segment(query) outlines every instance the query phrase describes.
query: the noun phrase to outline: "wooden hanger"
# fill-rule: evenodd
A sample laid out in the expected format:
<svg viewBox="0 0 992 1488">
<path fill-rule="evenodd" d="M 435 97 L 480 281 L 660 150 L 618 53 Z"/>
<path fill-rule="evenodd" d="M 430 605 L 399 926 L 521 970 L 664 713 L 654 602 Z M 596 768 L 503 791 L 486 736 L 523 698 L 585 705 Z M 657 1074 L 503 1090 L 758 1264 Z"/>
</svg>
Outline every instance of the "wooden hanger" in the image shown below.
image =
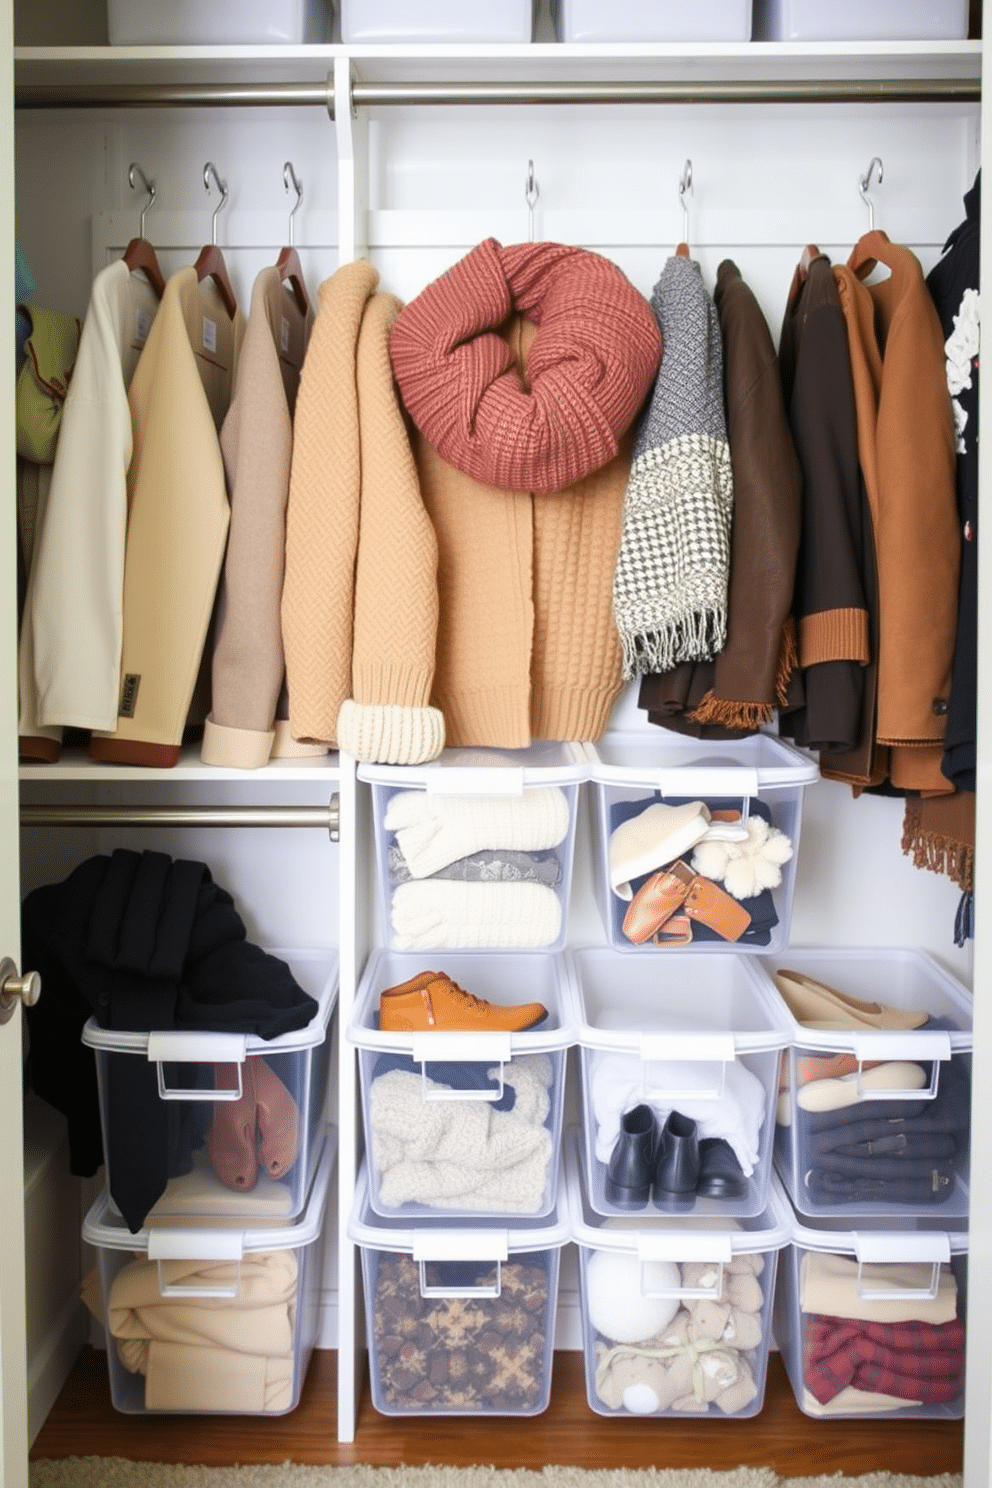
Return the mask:
<svg viewBox="0 0 992 1488">
<path fill-rule="evenodd" d="M 310 302 L 305 283 L 299 255 L 294 245 L 294 217 L 302 201 L 303 187 L 297 178 L 291 162 L 287 161 L 284 165 L 283 176 L 286 189 L 292 185 L 296 193 L 296 202 L 289 215 L 288 245 L 281 250 L 277 260 L 276 267 L 282 280 L 289 284 L 301 315 L 306 317 L 310 310 Z"/>
<path fill-rule="evenodd" d="M 217 217 L 225 203 L 228 192 L 226 184 L 221 179 L 213 163 L 208 161 L 204 168 L 203 177 L 205 187 L 209 191 L 210 179 L 212 175 L 221 194 L 221 200 L 213 214 L 211 243 L 203 247 L 194 265 L 199 282 L 209 278 L 214 282 L 229 317 L 233 319 L 237 312 L 237 298 L 230 280 L 224 256 L 216 241 Z"/>
<path fill-rule="evenodd" d="M 149 198 L 141 212 L 139 223 L 139 235 L 129 241 L 123 255 L 123 260 L 130 272 L 139 271 L 143 273 L 160 299 L 165 291 L 165 277 L 158 261 L 155 249 L 145 235 L 145 217 L 157 194 L 154 183 L 149 182 L 137 161 L 129 166 L 128 176 L 129 186 L 135 188 L 135 175 L 139 177 L 144 188 L 149 194 Z"/>
</svg>

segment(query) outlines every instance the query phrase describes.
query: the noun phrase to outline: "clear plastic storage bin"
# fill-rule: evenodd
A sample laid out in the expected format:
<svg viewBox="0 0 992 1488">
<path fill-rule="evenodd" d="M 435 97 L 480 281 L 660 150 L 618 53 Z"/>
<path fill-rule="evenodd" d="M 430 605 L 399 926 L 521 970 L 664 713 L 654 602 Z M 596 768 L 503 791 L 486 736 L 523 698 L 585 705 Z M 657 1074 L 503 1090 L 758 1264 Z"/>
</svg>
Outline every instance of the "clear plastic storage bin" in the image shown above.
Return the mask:
<svg viewBox="0 0 992 1488">
<path fill-rule="evenodd" d="M 594 795 L 597 896 L 608 940 L 616 949 L 657 955 L 675 950 L 773 952 L 788 944 L 805 787 L 820 778 L 817 763 L 779 738 L 761 733 L 732 743 L 680 738 L 659 730 L 657 739 L 634 733 L 607 733 L 597 744 L 587 744 Z"/>
<path fill-rule="evenodd" d="M 968 0 L 833 0 L 829 5 L 817 0 L 754 0 L 754 39 L 779 41 L 862 40 L 922 40 L 965 39 L 968 35 Z"/>
<path fill-rule="evenodd" d="M 178 1030 L 144 1033 L 106 1029 L 90 1018 L 83 1028 L 82 1041 L 94 1049 L 108 1190 L 115 1179 L 115 1151 L 133 1149 L 131 1098 L 136 1083 L 160 1103 L 154 1138 L 167 1149 L 172 1177 L 145 1218 L 234 1216 L 243 1220 L 290 1220 L 302 1213 L 323 1143 L 330 1054 L 328 1026 L 338 995 L 337 953 L 315 950 L 276 950 L 270 953 L 286 961 L 299 985 L 318 1001 L 317 1012 L 305 1028 L 267 1040 L 253 1035 Z M 254 1133 L 254 1144 L 242 1139 L 246 1126 Z M 116 1133 L 124 1134 L 124 1148 L 118 1150 Z"/>
<path fill-rule="evenodd" d="M 500 0 L 499 5 L 482 0 L 419 0 L 415 5 L 406 0 L 341 0 L 341 31 L 344 44 L 398 43 L 495 42 L 505 43 L 528 42 L 532 39 L 536 0 Z"/>
<path fill-rule="evenodd" d="M 793 1215 L 790 1239 L 780 1261 L 772 1327 L 798 1406 L 807 1416 L 828 1421 L 839 1417 L 960 1419 L 963 1415 L 968 1243 L 966 1231 L 932 1229 L 924 1218 L 907 1216 L 900 1227 L 842 1228 L 827 1220 L 805 1226 Z"/>
<path fill-rule="evenodd" d="M 570 1239 L 567 1221 L 557 1208 L 544 1224 L 475 1227 L 426 1221 L 413 1226 L 376 1217 L 370 1205 L 367 1168 L 363 1162 L 348 1227 L 349 1238 L 361 1248 L 373 1408 L 385 1415 L 470 1415 L 531 1416 L 543 1412 L 549 1405 L 561 1247 Z"/>
<path fill-rule="evenodd" d="M 581 1173 L 578 1132 L 572 1131 L 566 1149 L 565 1171 L 571 1234 L 579 1249 L 581 1310 L 588 1404 L 595 1413 L 611 1417 L 704 1415 L 713 1420 L 742 1419 L 757 1415 L 763 1407 L 778 1255 L 789 1239 L 791 1211 L 780 1184 L 772 1182 L 766 1209 L 757 1217 L 740 1221 L 678 1219 L 617 1223 L 593 1212 Z"/>
<path fill-rule="evenodd" d="M 567 42 L 708 41 L 748 41 L 751 35 L 751 0 L 706 0 L 690 7 L 677 0 L 616 0 L 610 5 L 604 5 L 601 0 L 551 0 L 558 39 Z"/>
<path fill-rule="evenodd" d="M 326 1204 L 337 1151 L 337 1132 L 330 1128 L 304 1212 L 293 1224 L 243 1228 L 230 1222 L 186 1228 L 164 1223 L 131 1233 L 103 1194 L 92 1206 L 83 1224 L 83 1239 L 96 1249 L 112 1404 L 123 1413 L 285 1414 L 297 1406 L 318 1331 Z"/>
<path fill-rule="evenodd" d="M 620 1137 L 621 1114 L 643 1104 L 653 1112 L 656 1141 L 671 1111 L 694 1122 L 699 1143 L 725 1142 L 736 1164 L 736 1189 L 725 1198 L 691 1194 L 677 1199 L 653 1191 L 640 1215 L 646 1219 L 661 1213 L 711 1216 L 718 1222 L 734 1216 L 758 1216 L 766 1209 L 771 1172 L 775 1106 L 781 1054 L 790 1034 L 778 998 L 757 961 L 729 954 L 701 959 L 675 954 L 659 963 L 619 956 L 607 948 L 582 948 L 570 953 L 573 992 L 578 1001 L 573 1016 L 582 1074 L 584 1179 L 593 1211 L 606 1216 L 631 1213 L 611 1199 L 607 1179 L 609 1160 Z M 729 1156 L 724 1148 L 712 1155 L 724 1174 Z"/>
<path fill-rule="evenodd" d="M 567 972 L 560 956 L 448 954 L 435 964 L 422 958 L 379 950 L 370 956 L 359 985 L 347 1039 L 358 1047 L 371 1206 L 383 1216 L 544 1217 L 556 1203 L 567 1048 L 575 1041 L 567 1016 Z M 439 969 L 470 994 L 501 1005 L 540 1002 L 548 1011 L 542 1024 L 521 1032 L 449 1032 L 436 1028 L 420 1032 L 381 1032 L 377 1026 L 380 993 L 428 969 Z"/>
<path fill-rule="evenodd" d="M 526 949 L 557 950 L 565 944 L 579 786 L 588 777 L 588 760 L 581 744 L 543 742 L 515 751 L 448 749 L 432 764 L 421 767 L 358 764 L 358 777 L 371 783 L 379 884 L 386 943 L 395 950 L 462 949 L 505 950 Z"/>
<path fill-rule="evenodd" d="M 937 1221 L 967 1215 L 972 1031 L 972 1001 L 965 988 L 923 951 L 895 948 L 801 949 L 787 951 L 765 963 L 769 975 L 792 970 L 846 996 L 928 1016 L 916 1029 L 823 1030 L 799 1023 L 780 996 L 790 1028 L 778 1103 L 774 1161 L 796 1209 L 806 1217 L 856 1220 L 859 1216 L 886 1217 L 896 1226 L 907 1213 L 933 1211 Z"/>
<path fill-rule="evenodd" d="M 240 0 L 234 5 L 228 0 L 107 0 L 108 34 L 111 45 L 229 45 L 325 43 L 330 41 L 333 12 L 332 0 Z"/>
</svg>

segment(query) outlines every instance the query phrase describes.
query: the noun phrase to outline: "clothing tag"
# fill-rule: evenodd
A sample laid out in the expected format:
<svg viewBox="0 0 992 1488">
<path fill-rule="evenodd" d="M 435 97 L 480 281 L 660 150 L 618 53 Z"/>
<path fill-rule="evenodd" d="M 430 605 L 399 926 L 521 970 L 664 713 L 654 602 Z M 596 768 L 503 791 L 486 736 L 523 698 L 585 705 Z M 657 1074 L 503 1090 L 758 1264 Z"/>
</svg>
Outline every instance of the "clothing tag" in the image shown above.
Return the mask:
<svg viewBox="0 0 992 1488">
<path fill-rule="evenodd" d="M 280 344 L 281 351 L 283 355 L 288 355 L 290 346 L 290 327 L 289 322 L 284 315 L 281 319 Z"/>
<path fill-rule="evenodd" d="M 138 693 L 141 678 L 141 674 L 125 674 L 122 683 L 118 717 L 134 718 Z"/>
<path fill-rule="evenodd" d="M 144 308 L 138 307 L 135 312 L 134 346 L 143 347 L 148 338 L 151 322 L 150 316 Z"/>
<path fill-rule="evenodd" d="M 216 322 L 205 315 L 202 319 L 202 343 L 205 350 L 215 355 L 217 348 L 217 329 Z"/>
</svg>

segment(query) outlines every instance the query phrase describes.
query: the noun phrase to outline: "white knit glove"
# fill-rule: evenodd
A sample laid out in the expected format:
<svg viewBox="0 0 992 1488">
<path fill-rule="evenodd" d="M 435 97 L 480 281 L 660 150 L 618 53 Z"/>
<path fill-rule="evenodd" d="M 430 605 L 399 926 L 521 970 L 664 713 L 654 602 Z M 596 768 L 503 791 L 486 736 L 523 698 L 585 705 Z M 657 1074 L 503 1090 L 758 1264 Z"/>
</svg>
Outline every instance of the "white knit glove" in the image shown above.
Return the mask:
<svg viewBox="0 0 992 1488">
<path fill-rule="evenodd" d="M 569 825 L 568 799 L 560 787 L 531 787 L 518 795 L 438 796 L 423 790 L 399 792 L 389 800 L 384 819 L 386 829 L 394 832 L 413 879 L 426 878 L 451 863 L 481 849 L 512 849 L 532 851 L 554 848 L 565 839 Z"/>
</svg>

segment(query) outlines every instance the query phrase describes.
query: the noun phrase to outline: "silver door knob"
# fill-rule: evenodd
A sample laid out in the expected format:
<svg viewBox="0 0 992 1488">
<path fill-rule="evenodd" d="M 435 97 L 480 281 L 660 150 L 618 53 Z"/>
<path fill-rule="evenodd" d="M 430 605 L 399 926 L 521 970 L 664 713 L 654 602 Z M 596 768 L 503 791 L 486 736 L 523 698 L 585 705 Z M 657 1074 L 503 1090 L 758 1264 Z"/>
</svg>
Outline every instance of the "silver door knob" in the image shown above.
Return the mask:
<svg viewBox="0 0 992 1488">
<path fill-rule="evenodd" d="M 38 1002 L 41 992 L 41 976 L 33 970 L 19 976 L 14 960 L 5 956 L 0 962 L 0 1024 L 6 1023 L 12 1016 L 19 1000 L 26 1006 L 33 1006 Z"/>
</svg>

